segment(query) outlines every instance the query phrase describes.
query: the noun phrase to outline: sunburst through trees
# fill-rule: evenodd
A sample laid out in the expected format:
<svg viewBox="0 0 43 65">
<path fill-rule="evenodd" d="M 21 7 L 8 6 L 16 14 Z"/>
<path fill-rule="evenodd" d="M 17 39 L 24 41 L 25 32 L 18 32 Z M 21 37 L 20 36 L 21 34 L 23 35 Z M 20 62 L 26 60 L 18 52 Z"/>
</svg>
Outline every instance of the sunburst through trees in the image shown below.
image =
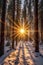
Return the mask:
<svg viewBox="0 0 43 65">
<path fill-rule="evenodd" d="M 26 23 L 17 22 L 19 23 L 14 22 L 14 28 L 13 26 L 14 30 L 14 35 L 13 33 L 11 37 L 14 37 L 15 40 L 17 36 L 19 38 L 17 39 L 23 38 L 27 37 L 25 36 L 28 35 L 29 27 L 28 23 L 24 22 Z"/>
</svg>

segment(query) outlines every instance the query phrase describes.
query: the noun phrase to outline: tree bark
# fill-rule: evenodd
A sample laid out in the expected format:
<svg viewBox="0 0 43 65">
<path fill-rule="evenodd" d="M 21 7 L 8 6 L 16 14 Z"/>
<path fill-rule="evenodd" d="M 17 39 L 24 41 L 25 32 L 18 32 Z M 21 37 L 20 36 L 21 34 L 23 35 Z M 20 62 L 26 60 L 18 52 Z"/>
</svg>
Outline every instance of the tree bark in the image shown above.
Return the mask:
<svg viewBox="0 0 43 65">
<path fill-rule="evenodd" d="M 34 34 L 35 32 L 34 36 L 35 46 L 35 52 L 39 52 L 39 44 L 38 37 L 39 39 L 38 33 L 39 35 L 38 30 L 38 0 L 35 0 L 35 4 L 34 11 L 35 16 L 34 27 Z"/>
<path fill-rule="evenodd" d="M 5 20 L 6 8 L 6 0 L 3 0 L 2 12 L 1 23 L 1 37 L 0 48 L 0 55 L 1 57 L 4 53 L 4 34 L 5 24 Z"/>
<path fill-rule="evenodd" d="M 15 0 L 13 0 L 13 27 L 14 27 L 15 17 Z M 12 47 L 14 50 L 14 35 L 12 38 Z M 14 33 L 14 28 L 12 30 L 13 31 L 12 36 Z"/>
</svg>

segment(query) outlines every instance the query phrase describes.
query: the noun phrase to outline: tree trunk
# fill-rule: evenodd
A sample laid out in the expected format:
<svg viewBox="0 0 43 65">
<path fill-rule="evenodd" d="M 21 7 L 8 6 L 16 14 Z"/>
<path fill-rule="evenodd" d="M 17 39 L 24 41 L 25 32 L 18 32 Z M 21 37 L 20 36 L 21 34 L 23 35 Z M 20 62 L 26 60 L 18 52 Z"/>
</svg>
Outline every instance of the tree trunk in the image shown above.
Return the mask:
<svg viewBox="0 0 43 65">
<path fill-rule="evenodd" d="M 1 25 L 1 37 L 0 48 L 0 55 L 1 57 L 4 53 L 4 30 L 5 24 L 5 20 L 6 8 L 6 0 L 3 0 L 2 12 L 1 22 L 2 20 Z"/>
<path fill-rule="evenodd" d="M 20 8 L 21 10 L 20 5 L 21 7 L 20 2 L 22 0 L 17 0 L 17 12 L 16 19 L 16 23 L 18 26 L 18 21 L 20 21 Z M 18 39 L 18 35 L 16 38 L 16 47 L 17 45 Z"/>
<path fill-rule="evenodd" d="M 13 0 L 13 27 L 14 27 L 15 17 L 15 0 Z M 14 35 L 12 38 L 12 47 L 14 50 Z M 13 31 L 12 36 L 14 33 L 14 28 L 12 30 Z"/>
<path fill-rule="evenodd" d="M 39 52 L 39 46 L 38 35 L 38 0 L 35 0 L 35 4 L 34 11 L 35 17 L 34 28 L 34 34 L 35 32 L 34 36 L 35 46 L 35 52 Z"/>
<path fill-rule="evenodd" d="M 29 33 L 30 37 L 29 35 L 30 42 L 32 40 L 31 33 L 32 35 L 31 30 L 31 29 L 32 17 L 31 6 L 31 0 L 29 0 L 28 8 L 28 12 L 30 24 L 30 35 Z"/>
</svg>

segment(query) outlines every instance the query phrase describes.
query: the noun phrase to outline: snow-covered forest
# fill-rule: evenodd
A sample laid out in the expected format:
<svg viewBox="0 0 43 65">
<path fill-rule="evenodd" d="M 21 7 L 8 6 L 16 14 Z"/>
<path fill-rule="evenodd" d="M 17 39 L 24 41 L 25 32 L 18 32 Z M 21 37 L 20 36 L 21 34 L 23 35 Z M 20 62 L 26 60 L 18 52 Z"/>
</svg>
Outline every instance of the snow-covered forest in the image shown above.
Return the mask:
<svg viewBox="0 0 43 65">
<path fill-rule="evenodd" d="M 0 0 L 0 65 L 43 65 L 43 0 Z"/>
</svg>

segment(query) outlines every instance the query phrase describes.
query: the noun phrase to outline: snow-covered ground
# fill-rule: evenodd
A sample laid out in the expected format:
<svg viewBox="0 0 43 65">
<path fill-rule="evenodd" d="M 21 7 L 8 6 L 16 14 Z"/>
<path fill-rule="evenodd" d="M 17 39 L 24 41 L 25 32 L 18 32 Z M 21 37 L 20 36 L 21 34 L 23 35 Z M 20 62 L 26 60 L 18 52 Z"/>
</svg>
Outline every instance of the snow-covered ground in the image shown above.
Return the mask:
<svg viewBox="0 0 43 65">
<path fill-rule="evenodd" d="M 10 42 L 10 46 L 6 46 L 8 41 L 5 41 L 4 48 L 4 56 L 3 54 L 0 58 L 0 65 L 5 58 L 6 57 L 14 50 L 11 50 L 11 44 Z"/>
<path fill-rule="evenodd" d="M 30 53 L 27 48 L 25 44 L 22 42 L 20 42 L 17 47 L 16 51 L 13 51 L 10 55 L 6 57 L 2 64 L 3 65 L 34 65 L 34 63 L 31 57 Z"/>
<path fill-rule="evenodd" d="M 16 50 L 11 51 L 9 55 L 6 55 L 6 59 L 5 57 L 2 63 L 1 61 L 2 64 L 0 65 L 43 65 L 43 45 L 38 46 L 40 47 L 40 53 L 36 53 L 34 52 L 35 48 L 34 48 L 32 43 L 30 42 L 28 42 L 24 41 L 26 42 L 21 41 L 19 42 L 18 43 L 18 44 L 16 48 Z"/>
<path fill-rule="evenodd" d="M 39 45 L 40 52 L 43 56 L 43 44 L 41 45 Z"/>
<path fill-rule="evenodd" d="M 39 45 L 39 51 L 41 52 L 37 53 L 34 52 L 35 48 L 34 48 L 32 43 L 28 42 L 26 43 L 28 43 L 28 47 L 32 56 L 33 59 L 35 63 L 35 65 L 43 65 L 43 44 L 41 45 Z"/>
</svg>

